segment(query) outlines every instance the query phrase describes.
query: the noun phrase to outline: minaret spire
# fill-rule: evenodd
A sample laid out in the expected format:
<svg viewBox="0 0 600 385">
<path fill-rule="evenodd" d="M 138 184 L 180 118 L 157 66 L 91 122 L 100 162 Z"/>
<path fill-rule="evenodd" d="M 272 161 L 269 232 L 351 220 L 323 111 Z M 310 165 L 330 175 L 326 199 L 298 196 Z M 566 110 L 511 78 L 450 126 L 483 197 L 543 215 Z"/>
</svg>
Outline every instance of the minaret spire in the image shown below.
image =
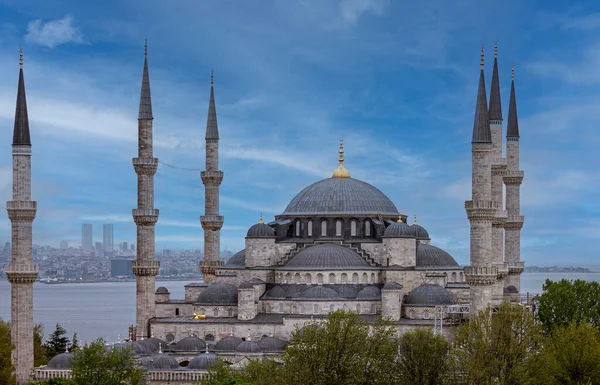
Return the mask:
<svg viewBox="0 0 600 385">
<path fill-rule="evenodd" d="M 137 208 L 132 210 L 133 219 L 137 227 L 137 249 L 136 259 L 132 264 L 133 272 L 136 277 L 136 338 L 142 339 L 151 335 L 149 320 L 155 317 L 155 277 L 159 272 L 160 262 L 154 259 L 155 251 L 155 227 L 159 214 L 159 210 L 154 208 L 154 178 L 158 165 L 158 159 L 153 156 L 153 120 L 148 70 L 147 49 L 147 40 L 144 46 L 144 63 L 138 120 L 138 157 L 132 159 L 133 165 L 138 177 L 138 187 Z"/>
<path fill-rule="evenodd" d="M 491 89 L 489 105 L 489 117 L 490 121 L 502 121 L 502 113 L 500 91 L 500 87 L 498 70 L 497 51 L 498 46 L 496 41 L 494 47 L 494 59 Z"/>
<path fill-rule="evenodd" d="M 202 227 L 204 231 L 204 260 L 200 264 L 200 269 L 204 276 L 204 282 L 216 282 L 216 268 L 224 263 L 220 258 L 220 233 L 224 220 L 223 216 L 219 216 L 219 187 L 223 178 L 223 172 L 219 170 L 218 161 L 218 148 L 219 135 L 214 93 L 214 71 L 211 71 L 211 81 L 209 105 L 205 138 L 206 144 L 206 171 L 201 172 L 202 181 L 205 186 L 205 215 L 200 218 Z"/>
<path fill-rule="evenodd" d="M 484 69 L 484 51 L 482 45 L 481 51 L 479 84 L 477 98 L 472 141 L 474 143 L 491 143 L 492 141 L 490 128 L 485 84 Z"/>
<path fill-rule="evenodd" d="M 514 80 L 514 64 L 512 70 L 512 76 L 510 96 L 508 117 L 507 134 L 507 138 L 519 138 L 519 130 L 518 121 L 516 100 Z"/>
<path fill-rule="evenodd" d="M 20 53 L 18 86 L 12 150 L 13 167 L 12 171 L 13 177 L 12 200 L 7 202 L 7 208 L 8 216 L 11 222 L 12 241 L 11 262 L 6 266 L 5 271 L 7 278 L 11 285 L 11 338 L 14 348 L 12 355 L 17 383 L 22 384 L 28 382 L 34 365 L 33 356 L 33 285 L 38 275 L 38 266 L 32 263 L 32 223 L 35 217 L 37 209 L 37 203 L 31 200 L 31 146 L 23 70 L 23 53 L 21 49 Z"/>
</svg>

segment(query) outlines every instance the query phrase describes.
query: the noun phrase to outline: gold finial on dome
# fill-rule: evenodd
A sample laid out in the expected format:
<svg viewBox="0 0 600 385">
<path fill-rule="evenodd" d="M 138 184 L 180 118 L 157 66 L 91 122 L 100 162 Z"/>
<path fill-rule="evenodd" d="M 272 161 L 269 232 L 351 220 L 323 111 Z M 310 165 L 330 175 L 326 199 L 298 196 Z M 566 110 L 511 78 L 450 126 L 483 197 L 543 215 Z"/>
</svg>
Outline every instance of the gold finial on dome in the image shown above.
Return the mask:
<svg viewBox="0 0 600 385">
<path fill-rule="evenodd" d="M 20 49 L 20 69 L 24 68 L 23 67 L 23 51 L 21 47 Z"/>
<path fill-rule="evenodd" d="M 350 174 L 348 170 L 344 168 L 344 156 L 343 143 L 343 139 L 340 139 L 339 152 L 339 166 L 334 172 L 332 176 L 334 178 L 350 178 Z"/>
<path fill-rule="evenodd" d="M 262 213 L 260 213 L 260 215 L 259 219 L 258 224 L 262 224 L 264 223 L 263 220 Z"/>
<path fill-rule="evenodd" d="M 417 221 L 417 217 L 418 216 L 414 215 L 413 225 L 416 225 L 414 226 L 418 225 Z"/>
<path fill-rule="evenodd" d="M 398 223 L 402 223 L 403 221 L 401 213 L 400 215 L 399 213 L 397 221 Z"/>
</svg>

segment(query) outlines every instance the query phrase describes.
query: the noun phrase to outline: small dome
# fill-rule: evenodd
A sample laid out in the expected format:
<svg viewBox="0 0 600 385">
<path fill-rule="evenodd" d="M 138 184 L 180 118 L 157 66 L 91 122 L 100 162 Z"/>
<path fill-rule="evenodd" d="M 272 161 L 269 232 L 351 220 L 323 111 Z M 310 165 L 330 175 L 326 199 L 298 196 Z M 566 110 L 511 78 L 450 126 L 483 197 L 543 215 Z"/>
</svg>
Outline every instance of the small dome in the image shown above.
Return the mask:
<svg viewBox="0 0 600 385">
<path fill-rule="evenodd" d="M 404 287 L 403 286 L 395 282 L 388 282 L 383 286 L 382 290 L 400 290 Z"/>
<path fill-rule="evenodd" d="M 193 370 L 205 370 L 209 369 L 217 363 L 218 359 L 215 354 L 211 353 L 203 353 L 193 358 L 188 364 L 187 368 Z"/>
<path fill-rule="evenodd" d="M 251 289 L 253 290 L 254 288 L 253 284 L 248 281 L 244 281 L 246 282 L 242 282 L 238 287 L 238 290 Z"/>
<path fill-rule="evenodd" d="M 344 284 L 342 285 L 333 285 L 331 288 L 337 292 L 340 296 L 342 298 L 351 299 L 356 297 L 358 293 L 362 288 L 362 287 L 355 285 Z"/>
<path fill-rule="evenodd" d="M 318 286 L 309 288 L 300 294 L 300 298 L 309 299 L 341 299 L 338 293 L 334 290 L 330 288 L 318 285 Z"/>
<path fill-rule="evenodd" d="M 236 349 L 236 353 L 261 353 L 262 351 L 259 345 L 256 343 L 252 341 L 248 340 L 241 343 Z"/>
<path fill-rule="evenodd" d="M 415 238 L 416 234 L 413 227 L 403 222 L 394 222 L 387 227 L 384 232 L 383 237 L 392 238 Z"/>
<path fill-rule="evenodd" d="M 258 343 L 258 344 L 262 351 L 266 353 L 270 353 L 283 352 L 289 343 L 286 341 L 273 337 L 263 337 Z"/>
<path fill-rule="evenodd" d="M 418 243 L 417 247 L 416 260 L 416 267 L 434 267 L 438 268 L 442 267 L 449 268 L 447 267 L 454 268 L 460 267 L 456 261 L 450 254 L 443 250 L 437 247 L 423 243 Z"/>
<path fill-rule="evenodd" d="M 243 249 L 230 257 L 225 264 L 225 266 L 245 266 L 245 254 L 246 250 L 244 249 Z"/>
<path fill-rule="evenodd" d="M 515 294 L 519 293 L 518 289 L 513 285 L 509 285 L 511 286 L 507 286 L 504 290 L 505 293 L 511 294 Z"/>
<path fill-rule="evenodd" d="M 264 297 L 270 299 L 281 299 L 286 298 L 286 292 L 281 286 L 277 285 L 267 291 Z"/>
<path fill-rule="evenodd" d="M 425 228 L 417 224 L 414 224 L 410 227 L 412 227 L 416 237 L 419 240 L 430 240 L 430 236 Z"/>
<path fill-rule="evenodd" d="M 197 352 L 201 352 L 205 350 L 206 346 L 205 341 L 198 337 L 194 336 L 190 336 L 184 338 L 172 346 L 174 351 Z"/>
<path fill-rule="evenodd" d="M 338 244 L 328 243 L 311 246 L 306 248 L 294 256 L 285 266 L 287 268 L 317 269 L 346 268 L 369 268 L 370 266 L 359 254 L 347 247 L 342 246 Z"/>
<path fill-rule="evenodd" d="M 149 346 L 142 340 L 133 342 L 129 341 L 113 345 L 115 349 L 133 349 L 134 354 L 139 355 L 149 355 L 153 353 Z"/>
<path fill-rule="evenodd" d="M 167 346 L 167 342 L 164 341 L 157 338 L 150 338 L 142 340 L 138 341 L 135 342 L 144 346 L 148 349 L 151 354 L 158 353 L 159 351 L 160 346 L 165 347 Z"/>
<path fill-rule="evenodd" d="M 408 306 L 425 306 L 448 305 L 454 304 L 454 301 L 450 293 L 444 288 L 438 285 L 432 284 L 424 284 L 419 286 L 410 292 L 403 303 Z"/>
<path fill-rule="evenodd" d="M 236 350 L 236 349 L 243 341 L 242 339 L 237 337 L 229 336 L 218 341 L 215 345 L 214 349 L 215 351 L 224 352 L 232 352 Z"/>
<path fill-rule="evenodd" d="M 170 293 L 166 287 L 162 286 L 158 288 L 155 293 L 158 294 L 170 294 Z"/>
<path fill-rule="evenodd" d="M 247 233 L 247 237 L 262 238 L 270 238 L 275 236 L 275 231 L 269 225 L 262 223 L 262 219 L 261 222 L 258 223 L 250 227 L 250 228 Z"/>
<path fill-rule="evenodd" d="M 198 298 L 198 302 L 202 304 L 211 304 L 218 305 L 233 304 L 237 304 L 238 298 L 237 292 L 237 288 L 233 285 L 221 283 L 212 284 L 202 291 Z"/>
<path fill-rule="evenodd" d="M 53 369 L 72 369 L 73 363 L 73 354 L 67 352 L 59 354 L 54 357 L 48 362 L 47 367 Z"/>
<path fill-rule="evenodd" d="M 179 364 L 176 359 L 164 353 L 160 353 L 153 356 L 144 358 L 141 361 L 142 365 L 149 371 L 170 370 L 179 368 Z"/>
<path fill-rule="evenodd" d="M 378 287 L 374 286 L 368 286 L 364 288 L 357 294 L 356 299 L 367 300 L 380 300 L 381 298 L 381 291 Z"/>
</svg>

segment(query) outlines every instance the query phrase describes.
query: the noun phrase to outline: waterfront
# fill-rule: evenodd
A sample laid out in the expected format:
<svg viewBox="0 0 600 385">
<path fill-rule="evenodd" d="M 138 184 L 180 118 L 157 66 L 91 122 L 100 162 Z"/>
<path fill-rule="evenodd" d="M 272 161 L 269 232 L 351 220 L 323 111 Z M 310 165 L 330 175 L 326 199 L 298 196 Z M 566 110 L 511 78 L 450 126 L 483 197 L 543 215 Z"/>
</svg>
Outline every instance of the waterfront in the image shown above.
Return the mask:
<svg viewBox="0 0 600 385">
<path fill-rule="evenodd" d="M 73 332 L 77 332 L 81 341 L 90 341 L 98 337 L 102 337 L 111 341 L 115 341 L 120 333 L 121 337 L 127 337 L 128 325 L 135 324 L 135 282 L 105 282 L 99 283 L 64 284 L 50 284 L 34 283 L 34 319 L 36 323 L 44 323 L 46 335 L 52 332 L 57 322 L 67 329 L 70 338 Z M 546 278 L 554 280 L 567 279 L 582 279 L 590 281 L 600 281 L 600 273 L 524 273 L 522 277 L 522 293 L 539 293 Z M 0 317 L 7 321 L 10 317 L 10 284 L 6 281 L 0 281 Z M 192 281 L 158 281 L 157 286 L 166 286 L 171 293 L 171 297 L 175 299 L 182 299 L 184 295 L 184 285 Z"/>
</svg>

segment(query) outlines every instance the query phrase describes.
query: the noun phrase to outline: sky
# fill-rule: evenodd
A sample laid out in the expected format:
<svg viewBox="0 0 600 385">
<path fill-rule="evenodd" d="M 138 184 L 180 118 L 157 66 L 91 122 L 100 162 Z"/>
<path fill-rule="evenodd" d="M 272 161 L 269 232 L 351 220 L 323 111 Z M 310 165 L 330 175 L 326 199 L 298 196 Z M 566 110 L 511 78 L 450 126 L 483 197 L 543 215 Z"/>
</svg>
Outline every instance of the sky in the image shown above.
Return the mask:
<svg viewBox="0 0 600 385">
<path fill-rule="evenodd" d="M 226 220 L 221 233 L 222 249 L 242 250 L 246 231 L 262 215 L 271 221 L 303 187 L 331 175 L 337 164 L 339 138 L 344 138 L 345 164 L 352 176 L 379 187 L 405 215 L 415 215 L 432 236 L 432 243 L 450 252 L 463 265 L 469 261 L 469 226 L 463 202 L 470 199 L 471 141 L 481 45 L 485 44 L 487 89 L 489 93 L 494 41 L 498 41 L 501 92 L 506 130 L 511 67 L 514 62 L 521 140 L 521 168 L 525 173 L 521 195 L 525 224 L 522 231 L 522 259 L 529 265 L 595 265 L 599 259 L 600 225 L 599 191 L 600 137 L 596 129 L 600 116 L 600 6 L 597 2 L 437 0 L 423 2 L 380 0 L 155 1 L 0 0 L 0 151 L 0 201 L 11 199 L 11 145 L 18 74 L 19 47 L 23 46 L 32 146 L 33 199 L 39 202 L 34 227 L 34 243 L 57 246 L 62 239 L 79 247 L 82 223 L 94 223 L 94 241 L 101 241 L 102 223 L 115 223 L 115 242 L 135 242 L 135 228 L 130 211 L 136 206 L 137 180 L 130 160 L 137 155 L 137 119 L 145 37 L 147 41 L 154 119 L 155 155 L 161 161 L 155 179 L 155 207 L 161 211 L 156 230 L 156 248 L 201 249 L 204 238 L 198 217 L 204 212 L 204 190 L 199 174 L 204 167 L 204 141 L 211 69 L 215 70 L 215 90 L 220 136 L 220 167 L 224 174 L 219 207 Z M 10 221 L 0 214 L 0 241 L 10 241 Z"/>
</svg>

